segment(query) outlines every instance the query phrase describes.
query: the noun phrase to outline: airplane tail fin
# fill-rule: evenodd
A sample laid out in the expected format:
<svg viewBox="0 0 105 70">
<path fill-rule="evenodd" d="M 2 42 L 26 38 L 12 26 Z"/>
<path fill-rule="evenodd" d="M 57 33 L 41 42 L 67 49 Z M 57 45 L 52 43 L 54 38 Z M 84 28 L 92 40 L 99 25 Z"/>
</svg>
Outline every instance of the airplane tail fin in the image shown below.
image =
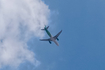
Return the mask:
<svg viewBox="0 0 105 70">
<path fill-rule="evenodd" d="M 50 28 L 48 27 L 50 26 L 46 27 L 46 25 L 44 29 L 40 29 L 43 30 Z"/>
</svg>

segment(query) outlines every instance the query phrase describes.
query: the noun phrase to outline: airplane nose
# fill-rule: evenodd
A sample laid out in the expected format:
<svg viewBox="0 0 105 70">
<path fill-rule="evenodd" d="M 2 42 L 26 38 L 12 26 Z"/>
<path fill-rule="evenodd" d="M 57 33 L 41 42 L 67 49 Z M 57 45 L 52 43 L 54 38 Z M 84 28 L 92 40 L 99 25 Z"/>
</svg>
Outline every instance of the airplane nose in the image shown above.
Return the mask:
<svg viewBox="0 0 105 70">
<path fill-rule="evenodd" d="M 56 42 L 57 46 L 59 46 L 58 42 L 57 44 Z"/>
<path fill-rule="evenodd" d="M 59 46 L 59 44 L 56 45 Z"/>
</svg>

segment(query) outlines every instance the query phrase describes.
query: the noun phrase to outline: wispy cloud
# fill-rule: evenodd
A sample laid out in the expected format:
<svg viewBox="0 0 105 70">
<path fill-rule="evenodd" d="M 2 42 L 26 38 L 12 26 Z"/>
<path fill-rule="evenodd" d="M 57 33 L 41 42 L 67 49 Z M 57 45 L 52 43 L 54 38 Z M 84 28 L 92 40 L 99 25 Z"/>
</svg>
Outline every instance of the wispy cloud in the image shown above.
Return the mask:
<svg viewBox="0 0 105 70">
<path fill-rule="evenodd" d="M 5 66 L 3 65 L 9 66 L 13 66 L 18 67 L 21 63 L 25 61 L 29 61 L 37 66 L 40 62 L 35 58 L 35 54 L 31 51 L 27 49 L 27 42 L 32 35 L 36 36 L 37 37 L 42 37 L 43 35 L 43 34 L 40 30 L 40 28 L 43 28 L 45 24 L 46 26 L 48 23 L 48 19 L 50 11 L 48 8 L 49 7 L 40 0 L 0 0 L 0 67 Z"/>
</svg>

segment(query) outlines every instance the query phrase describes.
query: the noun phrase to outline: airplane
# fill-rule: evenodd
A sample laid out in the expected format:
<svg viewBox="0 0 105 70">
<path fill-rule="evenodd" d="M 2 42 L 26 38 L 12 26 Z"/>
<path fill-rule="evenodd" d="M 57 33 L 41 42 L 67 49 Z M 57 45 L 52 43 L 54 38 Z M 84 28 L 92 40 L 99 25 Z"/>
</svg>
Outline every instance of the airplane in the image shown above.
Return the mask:
<svg viewBox="0 0 105 70">
<path fill-rule="evenodd" d="M 57 41 L 59 41 L 58 37 L 62 31 L 62 30 L 56 35 L 53 37 L 50 32 L 48 31 L 49 26 L 48 27 L 45 26 L 44 29 L 41 29 L 41 30 L 45 30 L 48 35 L 50 37 L 49 39 L 40 39 L 40 41 L 49 41 L 50 45 L 52 40 L 56 45 L 59 46 L 58 42 Z M 57 41 L 56 40 L 57 40 Z"/>
</svg>

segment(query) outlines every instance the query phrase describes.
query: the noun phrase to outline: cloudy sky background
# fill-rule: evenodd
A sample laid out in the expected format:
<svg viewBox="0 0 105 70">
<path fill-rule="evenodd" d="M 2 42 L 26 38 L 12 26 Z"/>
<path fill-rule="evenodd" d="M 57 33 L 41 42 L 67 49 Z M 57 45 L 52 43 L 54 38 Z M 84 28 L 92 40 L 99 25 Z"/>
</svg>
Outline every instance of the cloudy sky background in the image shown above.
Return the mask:
<svg viewBox="0 0 105 70">
<path fill-rule="evenodd" d="M 36 66 L 40 65 L 40 61 L 37 60 L 35 56 L 35 53 L 29 50 L 28 48 L 29 46 L 27 44 L 28 41 L 32 36 L 40 38 L 44 36 L 44 33 L 39 30 L 45 26 L 43 25 L 47 25 L 48 23 L 49 16 L 50 14 L 50 10 L 49 10 L 47 5 L 43 2 L 40 0 L 8 0 L 10 1 L 6 0 L 0 0 L 0 66 L 1 70 L 4 66 L 4 69 L 6 66 L 12 68 L 17 69 L 20 65 L 21 64 L 27 61 L 28 62 L 34 65 L 34 67 L 38 67 Z"/>
<path fill-rule="evenodd" d="M 44 1 L 38 0 L 8 0 L 10 1 L 4 0 L 0 0 L 0 70 L 105 70 L 105 41 L 105 1 L 103 0 L 90 0 L 86 1 L 82 0 L 65 0 L 67 1 L 61 0 L 42 0 Z M 60 46 L 58 48 L 53 42 L 51 45 L 47 42 L 40 42 L 39 39 L 42 38 L 48 38 L 47 34 L 44 32 L 40 30 L 40 29 L 44 27 L 44 25 L 48 25 L 50 26 L 49 31 L 53 34 L 51 35 L 56 35 L 61 29 L 63 30 L 62 34 L 59 37 L 60 41 L 59 42 Z"/>
</svg>

